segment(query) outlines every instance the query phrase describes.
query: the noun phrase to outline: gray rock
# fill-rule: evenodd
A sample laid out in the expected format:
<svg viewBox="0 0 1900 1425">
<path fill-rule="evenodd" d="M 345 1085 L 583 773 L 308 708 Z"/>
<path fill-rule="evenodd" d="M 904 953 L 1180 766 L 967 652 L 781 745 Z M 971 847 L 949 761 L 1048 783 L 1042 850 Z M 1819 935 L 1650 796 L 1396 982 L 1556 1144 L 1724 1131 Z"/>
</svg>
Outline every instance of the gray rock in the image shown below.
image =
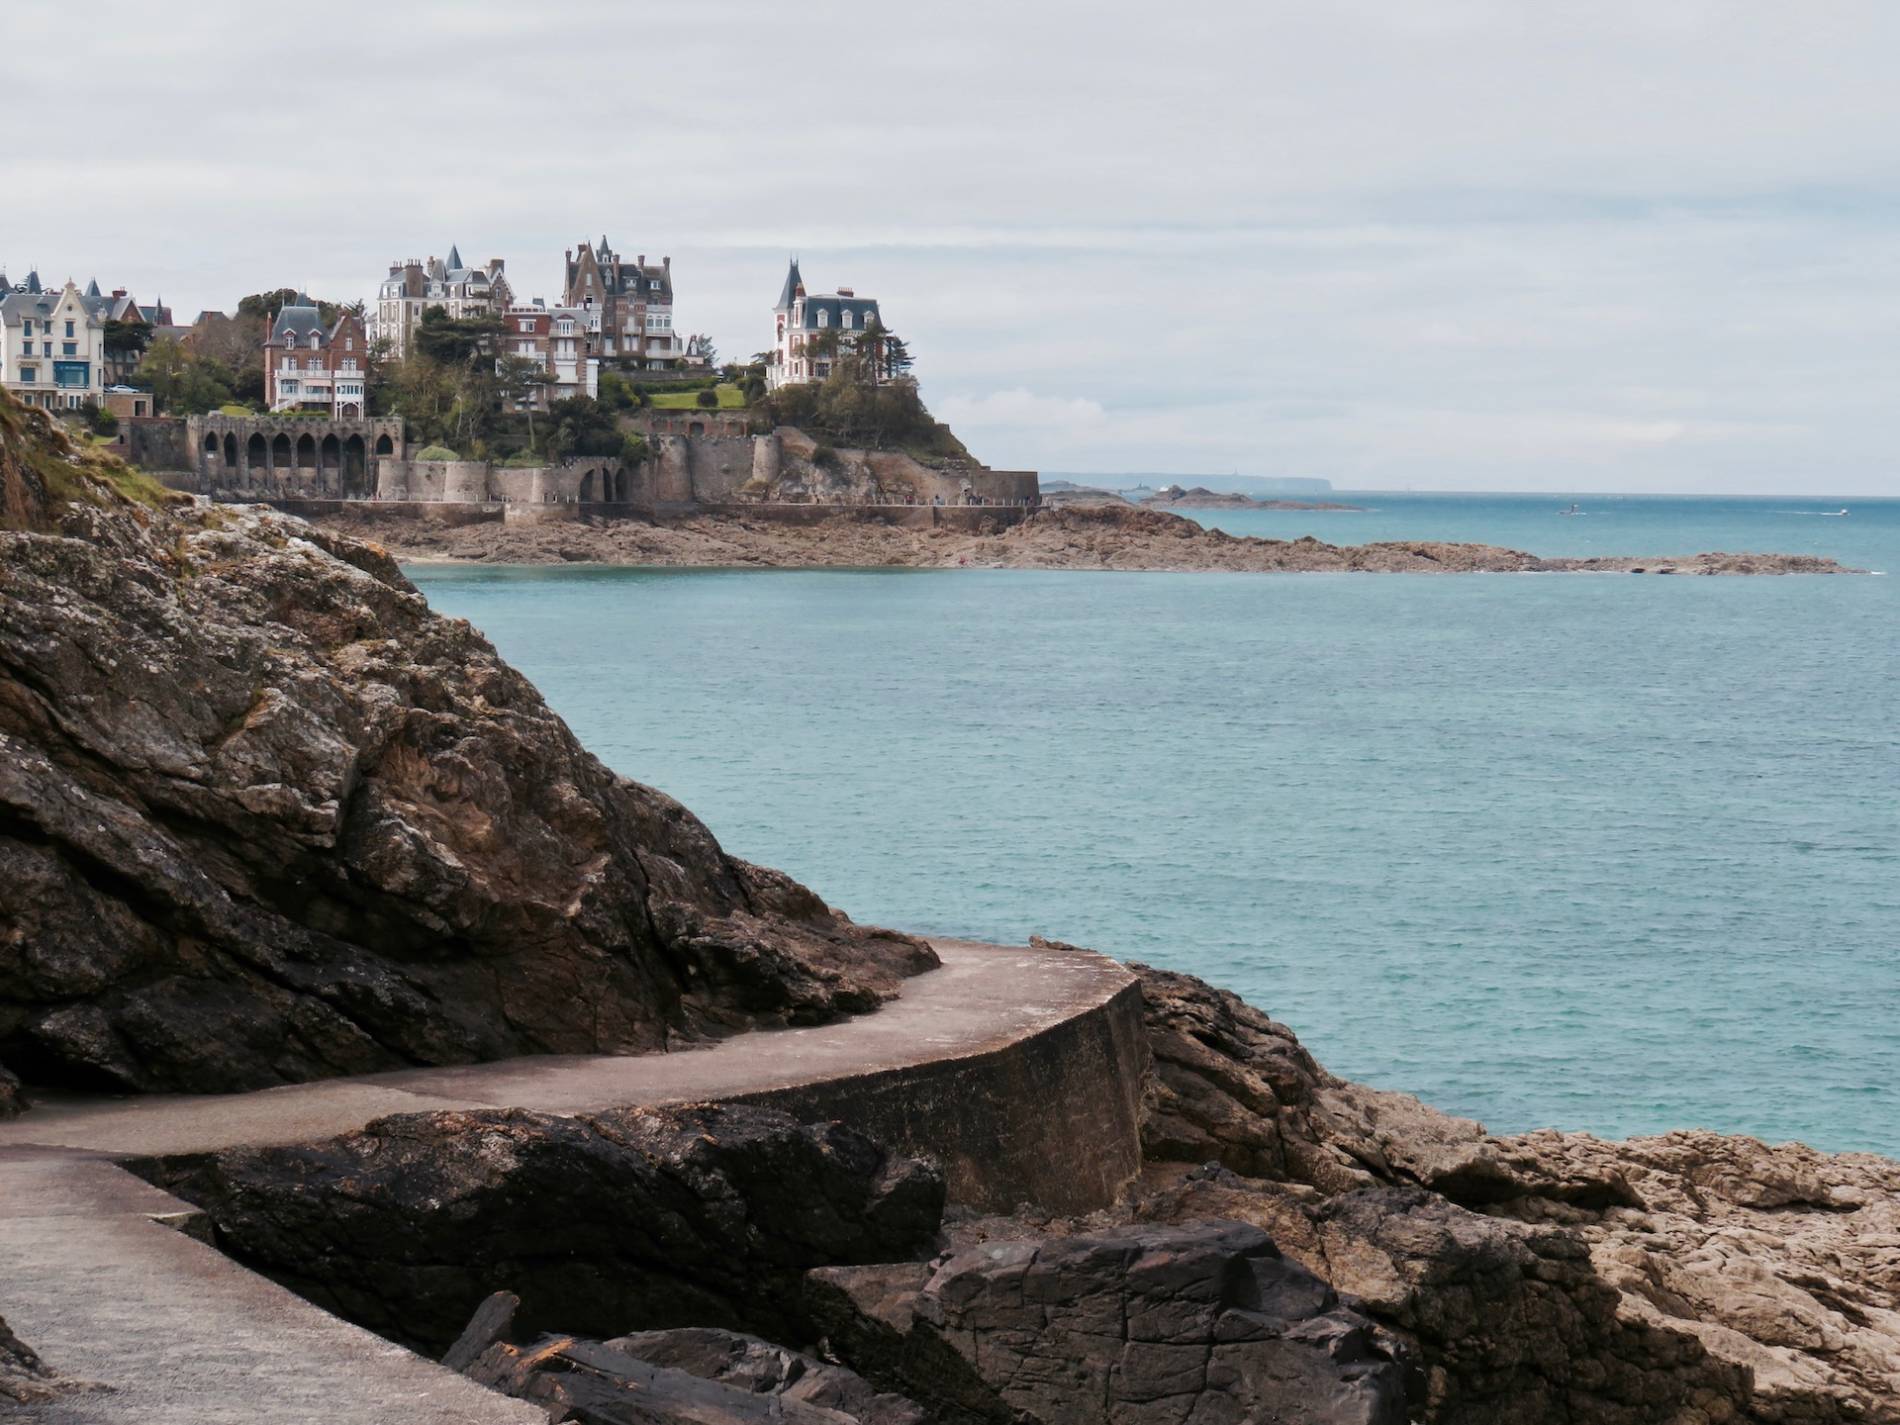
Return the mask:
<svg viewBox="0 0 1900 1425">
<path fill-rule="evenodd" d="M 1239 1222 L 1203 1222 L 1176 1227 L 1126 1226 L 1071 1236 L 993 1240 L 948 1258 L 909 1292 L 891 1268 L 819 1270 L 809 1280 L 811 1311 L 842 1358 L 878 1383 L 928 1401 L 948 1419 L 1046 1425 L 1180 1425 L 1184 1422 L 1297 1420 L 1312 1425 L 1405 1425 L 1405 1371 L 1396 1342 L 1312 1273 L 1281 1256 L 1263 1231 Z"/>
</svg>

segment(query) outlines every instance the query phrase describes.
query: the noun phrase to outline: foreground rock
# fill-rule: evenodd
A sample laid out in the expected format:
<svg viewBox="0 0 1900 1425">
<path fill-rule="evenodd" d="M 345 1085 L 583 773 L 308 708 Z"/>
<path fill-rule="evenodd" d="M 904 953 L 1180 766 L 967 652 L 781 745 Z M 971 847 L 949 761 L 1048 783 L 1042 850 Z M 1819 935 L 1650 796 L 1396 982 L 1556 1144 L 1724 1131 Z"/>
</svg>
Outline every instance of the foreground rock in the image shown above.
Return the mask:
<svg viewBox="0 0 1900 1425">
<path fill-rule="evenodd" d="M 418 1114 L 381 1119 L 361 1132 L 306 1146 L 239 1150 L 144 1165 L 145 1176 L 208 1210 L 223 1248 L 314 1301 L 385 1335 L 440 1355 L 489 1293 L 503 1288 L 519 1296 L 522 1330 L 571 1330 L 604 1337 L 639 1327 L 708 1324 L 794 1334 L 799 1279 L 810 1266 L 909 1258 L 930 1250 L 941 1217 L 942 1175 L 914 1159 L 895 1158 L 842 1124 L 802 1126 L 774 1110 L 737 1106 L 674 1111 L 628 1110 L 566 1118 L 520 1111 Z"/>
<path fill-rule="evenodd" d="M 1173 1425 L 1181 1421 L 1297 1420 L 1312 1425 L 1403 1425 L 1407 1418 L 1403 1365 L 1395 1343 L 1309 1271 L 1282 1257 L 1264 1232 L 1238 1223 L 1212 1221 L 1171 1228 L 1123 1227 L 1089 1234 L 988 1241 L 927 1269 L 826 1269 L 813 1274 L 813 1310 L 835 1347 L 874 1378 L 939 1403 L 947 1417 L 1057 1425 Z"/>
<path fill-rule="evenodd" d="M 23 1407 L 47 1403 L 69 1394 L 102 1390 L 99 1385 L 62 1376 L 47 1366 L 34 1350 L 13 1333 L 4 1318 L 0 1316 L 0 1401 Z"/>
<path fill-rule="evenodd" d="M 885 524 L 874 510 L 799 527 L 759 519 L 712 517 L 656 523 L 633 519 L 594 524 L 508 525 L 496 523 L 451 527 L 354 508 L 329 519 L 333 528 L 378 542 L 400 558 L 531 564 L 589 562 L 638 566 L 1020 568 L 1267 572 L 1779 574 L 1851 572 L 1830 559 L 1780 554 L 1701 554 L 1675 558 L 1548 559 L 1491 545 L 1411 541 L 1335 547 L 1310 537 L 1289 541 L 1237 537 L 1161 509 L 1139 508 L 1117 498 L 1089 503 L 1062 502 L 1011 526 L 994 516 L 982 532 Z M 958 511 L 984 523 L 979 511 Z"/>
<path fill-rule="evenodd" d="M 592 1425 L 644 1425 L 656 1419 L 684 1419 L 712 1425 L 773 1421 L 802 1425 L 924 1425 L 927 1412 L 909 1399 L 878 1391 L 850 1370 L 745 1334 L 709 1327 L 635 1333 L 603 1342 L 570 1337 L 545 1337 L 530 1347 L 516 1347 L 504 1341 L 514 1300 L 506 1293 L 487 1302 L 470 1329 L 482 1331 L 481 1349 L 463 1360 L 453 1351 L 443 1362 L 483 1384 Z"/>
<path fill-rule="evenodd" d="M 1505 1422 L 1900 1422 L 1900 1164 L 1867 1155 L 1834 1155 L 1699 1132 L 1614 1143 L 1554 1131 L 1499 1139 L 1405 1097 L 1339 1081 L 1315 1064 L 1286 1029 L 1235 998 L 1182 975 L 1144 971 L 1157 1082 L 1144 1138 L 1151 1169 L 1132 1211 L 1143 1220 L 1187 1223 L 1215 1215 L 1255 1222 L 1281 1247 L 1410 1341 L 1428 1373 L 1427 1420 Z"/>
<path fill-rule="evenodd" d="M 704 826 L 670 798 L 608 772 L 469 624 L 435 616 L 386 555 L 257 508 L 177 506 L 121 469 L 73 450 L 41 417 L 0 402 L 0 720 L 0 1060 L 30 1082 L 137 1090 L 233 1090 L 330 1075 L 538 1053 L 651 1051 L 677 1037 L 753 1022 L 808 1022 L 871 1008 L 936 959 L 922 941 L 856 926 L 787 878 L 726 856 Z"/>
</svg>

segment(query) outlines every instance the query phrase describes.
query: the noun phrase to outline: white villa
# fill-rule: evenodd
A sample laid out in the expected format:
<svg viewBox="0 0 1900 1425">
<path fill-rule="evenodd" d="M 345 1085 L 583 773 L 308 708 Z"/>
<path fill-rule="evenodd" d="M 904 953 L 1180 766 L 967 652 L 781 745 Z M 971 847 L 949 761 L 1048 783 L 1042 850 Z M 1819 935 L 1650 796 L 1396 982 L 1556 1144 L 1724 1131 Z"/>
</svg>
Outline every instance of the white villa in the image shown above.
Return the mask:
<svg viewBox="0 0 1900 1425">
<path fill-rule="evenodd" d="M 74 410 L 101 400 L 106 386 L 104 320 L 70 279 L 60 291 L 44 290 L 35 271 L 21 288 L 8 291 L 0 278 L 0 385 L 26 404 L 54 410 Z"/>
<path fill-rule="evenodd" d="M 836 329 L 849 343 L 870 324 L 883 325 L 877 300 L 857 297 L 851 288 L 840 288 L 833 294 L 809 295 L 806 291 L 796 258 L 791 263 L 778 301 L 774 308 L 775 342 L 768 371 L 768 385 L 774 389 L 787 384 L 824 380 L 830 373 L 830 360 L 808 352 L 808 342 L 818 333 Z"/>
<path fill-rule="evenodd" d="M 451 245 L 447 259 L 432 257 L 425 262 L 412 258 L 392 263 L 381 286 L 368 333 L 371 341 L 387 343 L 389 356 L 398 360 L 406 355 L 410 336 L 428 308 L 441 305 L 451 318 L 505 313 L 514 295 L 504 274 L 505 262 L 496 257 L 483 266 L 465 266 L 456 245 Z"/>
</svg>

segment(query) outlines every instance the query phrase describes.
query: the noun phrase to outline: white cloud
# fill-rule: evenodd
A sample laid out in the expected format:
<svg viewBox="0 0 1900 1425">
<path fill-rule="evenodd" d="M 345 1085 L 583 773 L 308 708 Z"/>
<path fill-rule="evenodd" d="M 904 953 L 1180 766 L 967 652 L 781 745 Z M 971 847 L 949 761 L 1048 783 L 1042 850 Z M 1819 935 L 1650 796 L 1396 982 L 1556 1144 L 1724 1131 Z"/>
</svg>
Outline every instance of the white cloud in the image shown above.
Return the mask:
<svg viewBox="0 0 1900 1425">
<path fill-rule="evenodd" d="M 16 113 L 60 113 L 58 161 L 10 155 L 0 193 L 0 267 L 128 285 L 189 312 L 289 282 L 343 297 L 368 295 L 389 259 L 446 250 L 505 255 L 520 286 L 552 294 L 563 248 L 606 231 L 625 251 L 673 256 L 684 323 L 736 354 L 759 348 L 788 251 L 814 282 L 874 292 L 917 353 L 927 396 L 994 463 L 1306 474 L 1419 486 L 1770 488 L 1794 472 L 1833 492 L 1898 493 L 1885 451 L 1900 343 L 1900 9 L 1883 0 L 1333 0 L 1199 0 L 1163 14 L 1129 0 L 1059 3 L 732 0 L 662 15 L 615 0 L 573 0 L 555 13 L 500 0 L 397 4 L 334 0 L 316 27 L 297 11 L 222 0 L 179 6 L 10 0 L 5 43 L 23 55 L 83 46 L 89 75 L 115 75 L 75 104 L 61 66 L 16 66 L 8 99 Z M 549 76 L 578 89 L 576 105 L 548 107 Z"/>
</svg>

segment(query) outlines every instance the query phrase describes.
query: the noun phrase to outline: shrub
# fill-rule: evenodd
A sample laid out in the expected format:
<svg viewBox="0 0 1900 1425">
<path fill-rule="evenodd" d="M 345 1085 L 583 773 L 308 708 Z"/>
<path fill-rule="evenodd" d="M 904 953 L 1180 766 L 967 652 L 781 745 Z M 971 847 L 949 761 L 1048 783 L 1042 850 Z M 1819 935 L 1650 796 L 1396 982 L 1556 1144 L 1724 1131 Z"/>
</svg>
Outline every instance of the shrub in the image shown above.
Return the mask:
<svg viewBox="0 0 1900 1425">
<path fill-rule="evenodd" d="M 696 398 L 697 405 L 702 408 L 709 409 L 716 408 L 719 404 L 719 396 L 717 391 L 711 388 L 704 388 L 699 391 Z"/>
<path fill-rule="evenodd" d="M 840 458 L 837 451 L 830 445 L 825 443 L 817 443 L 812 453 L 811 460 L 814 465 L 827 469 L 835 469 L 840 463 Z"/>
<path fill-rule="evenodd" d="M 457 452 L 451 448 L 440 444 L 431 444 L 419 451 L 415 458 L 424 461 L 455 461 L 461 458 Z"/>
<path fill-rule="evenodd" d="M 645 436 L 636 433 L 626 436 L 622 444 L 619 456 L 624 465 L 631 467 L 639 464 L 649 457 L 650 451 Z"/>
</svg>

